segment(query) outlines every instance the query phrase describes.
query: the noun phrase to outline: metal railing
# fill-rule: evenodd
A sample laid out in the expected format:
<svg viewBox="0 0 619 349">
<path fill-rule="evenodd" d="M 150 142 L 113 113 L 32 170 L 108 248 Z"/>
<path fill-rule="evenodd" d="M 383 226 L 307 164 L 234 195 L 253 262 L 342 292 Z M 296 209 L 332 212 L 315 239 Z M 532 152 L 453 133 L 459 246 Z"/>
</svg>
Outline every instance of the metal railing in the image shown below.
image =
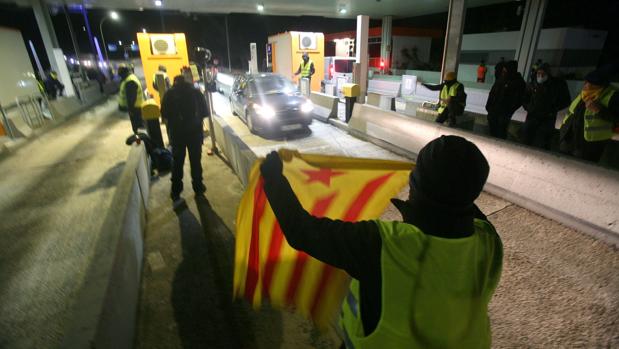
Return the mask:
<svg viewBox="0 0 619 349">
<path fill-rule="evenodd" d="M 43 114 L 43 110 L 40 103 L 45 103 L 45 100 L 42 98 L 38 98 L 31 96 L 25 96 L 23 97 L 16 97 L 16 104 L 20 112 L 22 118 L 25 123 L 32 129 L 39 128 L 45 125 L 45 120 Z"/>
</svg>

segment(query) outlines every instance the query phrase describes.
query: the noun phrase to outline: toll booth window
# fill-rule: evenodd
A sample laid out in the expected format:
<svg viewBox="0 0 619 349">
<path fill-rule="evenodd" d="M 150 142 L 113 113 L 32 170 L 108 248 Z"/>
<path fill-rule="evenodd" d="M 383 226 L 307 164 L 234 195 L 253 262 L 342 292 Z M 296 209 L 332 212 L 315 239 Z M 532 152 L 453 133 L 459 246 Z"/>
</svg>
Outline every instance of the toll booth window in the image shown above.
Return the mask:
<svg viewBox="0 0 619 349">
<path fill-rule="evenodd" d="M 352 73 L 353 71 L 353 65 L 354 61 L 350 60 L 335 60 L 334 66 L 335 72 L 342 73 Z"/>
</svg>

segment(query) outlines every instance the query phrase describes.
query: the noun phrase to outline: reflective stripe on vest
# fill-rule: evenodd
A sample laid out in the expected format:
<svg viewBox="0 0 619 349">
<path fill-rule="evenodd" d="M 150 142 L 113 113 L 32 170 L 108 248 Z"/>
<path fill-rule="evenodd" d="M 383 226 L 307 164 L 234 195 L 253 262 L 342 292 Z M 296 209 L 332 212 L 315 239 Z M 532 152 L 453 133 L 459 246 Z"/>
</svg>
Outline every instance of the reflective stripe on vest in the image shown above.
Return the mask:
<svg viewBox="0 0 619 349">
<path fill-rule="evenodd" d="M 585 109 L 584 116 L 584 139 L 587 141 L 600 141 L 612 138 L 613 134 L 613 123 L 599 117 L 595 112 Z M 604 107 L 607 108 L 616 90 L 610 86 L 604 89 L 597 100 L 598 103 Z M 569 118 L 573 116 L 578 106 L 582 101 L 582 92 L 571 102 L 568 112 L 563 121 L 564 125 Z"/>
<path fill-rule="evenodd" d="M 134 107 L 141 108 L 143 101 L 143 92 L 140 81 L 134 74 L 130 74 L 120 85 L 118 98 L 118 102 L 119 106 L 123 107 L 127 107 L 127 100 L 125 88 L 127 82 L 132 81 L 136 83 L 138 88 L 135 104 L 134 102 Z"/>
<path fill-rule="evenodd" d="M 502 264 L 502 245 L 499 237 L 488 222 L 475 219 L 475 234 L 459 239 L 445 239 L 426 235 L 413 225 L 400 222 L 388 222 L 377 220 L 382 242 L 381 253 L 382 306 L 380 318 L 374 331 L 368 335 L 364 333 L 361 311 L 359 281 L 355 279 L 351 281 L 349 293 L 342 302 L 340 323 L 346 347 L 350 349 L 385 348 L 393 349 L 438 347 L 443 348 L 489 348 L 491 340 L 490 324 L 487 313 L 487 307 L 499 281 Z"/>
<path fill-rule="evenodd" d="M 304 77 L 311 77 L 311 65 L 314 63 L 310 60 L 308 60 L 308 61 L 305 65 L 304 62 L 301 62 L 301 76 Z"/>
<path fill-rule="evenodd" d="M 456 96 L 457 90 L 460 85 L 460 83 L 456 82 L 450 87 L 446 85 L 443 86 L 440 93 L 439 107 L 438 110 L 439 114 L 443 112 L 447 107 L 448 106 L 447 102 L 446 102 L 449 97 L 453 97 Z"/>
</svg>

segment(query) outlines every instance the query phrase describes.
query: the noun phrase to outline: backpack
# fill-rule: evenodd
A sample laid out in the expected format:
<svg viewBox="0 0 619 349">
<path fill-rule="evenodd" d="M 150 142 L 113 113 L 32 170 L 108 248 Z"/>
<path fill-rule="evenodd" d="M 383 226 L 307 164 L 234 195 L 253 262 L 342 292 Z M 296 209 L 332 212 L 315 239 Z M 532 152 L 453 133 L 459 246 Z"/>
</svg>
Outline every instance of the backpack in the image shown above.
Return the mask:
<svg viewBox="0 0 619 349">
<path fill-rule="evenodd" d="M 157 169 L 160 174 L 162 173 L 171 171 L 173 163 L 173 158 L 172 154 L 168 149 L 164 148 L 155 148 L 150 155 L 153 163 L 153 167 Z"/>
</svg>

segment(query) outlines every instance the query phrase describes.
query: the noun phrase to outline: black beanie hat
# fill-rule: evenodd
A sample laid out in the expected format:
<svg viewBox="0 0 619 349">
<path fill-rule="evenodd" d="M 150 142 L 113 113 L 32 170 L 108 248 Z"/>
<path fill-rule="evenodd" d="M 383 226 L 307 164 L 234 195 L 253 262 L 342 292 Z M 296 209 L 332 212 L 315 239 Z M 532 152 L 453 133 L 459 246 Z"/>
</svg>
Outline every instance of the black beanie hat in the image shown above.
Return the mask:
<svg viewBox="0 0 619 349">
<path fill-rule="evenodd" d="M 465 212 L 472 209 L 474 200 L 480 195 L 489 173 L 489 165 L 486 159 L 479 149 L 474 144 L 459 136 L 442 136 L 429 143 L 420 150 L 415 168 L 410 177 L 410 181 L 412 200 L 422 205 L 454 212 Z"/>
<path fill-rule="evenodd" d="M 585 81 L 586 81 L 594 85 L 601 86 L 605 86 L 609 85 L 609 80 L 608 76 L 605 71 L 599 69 L 588 73 L 585 77 Z"/>
</svg>

